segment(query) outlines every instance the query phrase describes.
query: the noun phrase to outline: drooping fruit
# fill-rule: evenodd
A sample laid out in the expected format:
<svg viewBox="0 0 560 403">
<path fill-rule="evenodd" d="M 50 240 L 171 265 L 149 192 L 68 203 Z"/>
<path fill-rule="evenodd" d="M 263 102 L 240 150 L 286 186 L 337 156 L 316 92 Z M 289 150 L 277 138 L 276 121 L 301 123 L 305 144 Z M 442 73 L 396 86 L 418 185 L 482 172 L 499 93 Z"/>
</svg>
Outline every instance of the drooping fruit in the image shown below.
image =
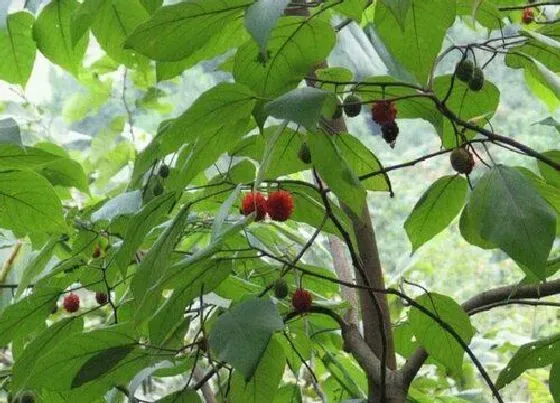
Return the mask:
<svg viewBox="0 0 560 403">
<path fill-rule="evenodd" d="M 469 87 L 472 91 L 479 91 L 483 88 L 484 82 L 484 74 L 482 70 L 480 68 L 476 67 L 473 71 L 472 77 L 468 83 Z"/>
<path fill-rule="evenodd" d="M 288 294 L 288 286 L 286 281 L 284 278 L 280 277 L 275 281 L 274 286 L 274 294 L 276 298 L 281 299 L 285 298 Z"/>
<path fill-rule="evenodd" d="M 163 186 L 159 181 L 155 183 L 153 189 L 153 194 L 156 196 L 158 196 L 162 194 L 164 190 L 164 188 Z"/>
<path fill-rule="evenodd" d="M 250 192 L 245 195 L 242 201 L 241 206 L 241 213 L 246 216 L 250 214 L 254 211 L 256 211 L 256 222 L 264 219 L 266 215 L 267 211 L 267 202 L 265 197 L 259 192 Z"/>
<path fill-rule="evenodd" d="M 381 126 L 382 136 L 385 141 L 389 144 L 391 148 L 394 148 L 396 143 L 396 139 L 397 139 L 399 133 L 399 129 L 397 124 L 396 121 L 390 121 L 388 122 L 387 122 Z"/>
<path fill-rule="evenodd" d="M 312 304 L 312 294 L 308 291 L 302 288 L 297 288 L 292 297 L 292 305 L 297 313 L 302 313 L 309 312 L 311 308 Z"/>
<path fill-rule="evenodd" d="M 454 149 L 450 155 L 450 160 L 451 164 L 455 171 L 461 174 L 470 174 L 475 164 L 473 156 L 466 148 L 460 147 Z"/>
<path fill-rule="evenodd" d="M 294 210 L 294 206 L 293 197 L 289 192 L 282 190 L 278 190 L 278 191 L 270 193 L 268 197 L 266 208 L 270 218 L 276 221 L 285 221 L 290 218 Z"/>
<path fill-rule="evenodd" d="M 159 176 L 163 178 L 167 178 L 170 172 L 170 169 L 168 165 L 164 164 L 162 164 L 159 170 Z"/>
<path fill-rule="evenodd" d="M 360 97 L 356 95 L 348 95 L 343 101 L 343 105 L 344 113 L 349 117 L 355 117 L 359 115 L 361 111 L 361 103 L 362 101 Z"/>
<path fill-rule="evenodd" d="M 390 122 L 395 120 L 397 115 L 397 110 L 394 102 L 386 101 L 378 101 L 373 104 L 371 109 L 372 115 L 373 120 L 380 125 Z"/>
<path fill-rule="evenodd" d="M 464 82 L 468 82 L 471 80 L 473 73 L 475 67 L 472 61 L 470 60 L 465 59 L 457 63 L 455 70 L 455 76 L 460 80 Z"/>
<path fill-rule="evenodd" d="M 535 14 L 533 9 L 531 8 L 526 8 L 523 10 L 522 17 L 522 21 L 524 24 L 528 24 L 532 23 L 535 19 Z"/>
<path fill-rule="evenodd" d="M 104 305 L 107 303 L 108 299 L 108 297 L 106 293 L 101 292 L 97 292 L 96 295 L 96 300 L 99 305 Z"/>
<path fill-rule="evenodd" d="M 301 161 L 305 164 L 310 164 L 311 162 L 311 153 L 309 148 L 306 143 L 302 143 L 298 152 L 298 156 Z"/>
<path fill-rule="evenodd" d="M 70 313 L 78 312 L 80 304 L 80 299 L 78 295 L 71 293 L 63 298 L 63 306 L 66 311 Z"/>
</svg>

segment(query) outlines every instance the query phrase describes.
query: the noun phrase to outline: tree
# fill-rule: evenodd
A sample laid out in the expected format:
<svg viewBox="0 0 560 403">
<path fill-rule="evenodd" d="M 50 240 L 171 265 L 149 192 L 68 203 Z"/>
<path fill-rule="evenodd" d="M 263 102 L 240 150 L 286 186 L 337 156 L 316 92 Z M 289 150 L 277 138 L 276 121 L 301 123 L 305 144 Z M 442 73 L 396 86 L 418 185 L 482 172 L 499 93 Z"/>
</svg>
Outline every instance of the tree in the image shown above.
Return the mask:
<svg viewBox="0 0 560 403">
<path fill-rule="evenodd" d="M 0 127 L 0 227 L 32 242 L 34 252 L 17 284 L 2 284 L 14 291 L 12 303 L 0 314 L 0 344 L 11 345 L 15 362 L 2 375 L 4 389 L 16 397 L 42 401 L 132 401 L 145 379 L 186 375 L 179 388 L 158 401 L 300 402 L 303 394 L 323 400 L 365 399 L 370 402 L 433 401 L 437 391 L 410 386 L 427 360 L 453 376 L 461 375 L 465 354 L 497 401 L 503 401 L 499 390 L 529 369 L 551 366 L 549 385 L 555 400 L 560 401 L 560 346 L 557 335 L 522 346 L 495 380 L 469 346 L 475 331 L 469 316 L 508 304 L 554 305 L 544 297 L 560 294 L 560 280 L 551 279 L 560 267 L 557 246 L 560 199 L 560 150 L 538 151 L 496 131 L 490 121 L 498 106 L 500 91 L 485 75 L 485 68 L 502 64 L 523 71 L 536 95 L 552 106 L 559 101 L 559 25 L 549 4 L 518 0 L 467 1 L 441 0 L 340 0 L 318 1 L 190 0 L 167 6 L 160 0 L 52 0 L 41 8 L 9 14 L 0 34 L 2 61 L 0 75 L 26 101 L 24 90 L 38 52 L 87 87 L 88 95 L 74 98 L 66 113 L 79 121 L 111 100 L 114 75 L 124 74 L 118 100 L 126 114 L 100 129 L 87 156 L 73 154 L 40 136 L 42 129 L 30 125 L 32 143 L 23 141 L 18 123 L 8 117 Z M 367 200 L 368 191 L 393 193 L 389 173 L 446 154 L 455 173 L 436 179 L 410 213 L 404 227 L 415 252 L 459 217 L 462 237 L 474 246 L 504 251 L 526 275 L 521 284 L 488 289 L 464 302 L 425 289 L 415 298 L 404 278 L 399 286 L 386 286 Z M 138 154 L 133 107 L 165 112 L 163 83 L 220 54 L 230 78 L 211 87 L 177 117 L 159 120 L 158 131 Z M 422 119 L 434 126 L 442 147 L 414 160 L 385 167 L 360 139 L 349 134 L 344 120 L 368 112 L 390 148 L 399 142 L 399 119 Z M 339 32 L 358 24 L 368 32 L 390 73 L 357 80 L 349 69 L 327 66 Z M 462 21 L 489 32 L 487 40 L 441 48 L 448 28 Z M 500 147 L 537 161 L 539 172 L 495 162 L 491 153 Z M 326 238 L 333 267 L 312 265 L 306 255 Z M 84 58 L 93 36 L 105 55 L 85 68 Z M 5 262 L 1 278 L 5 280 L 23 246 L 18 242 Z M 110 189 L 110 178 L 120 173 L 126 177 L 126 185 Z M 285 374 L 302 370 L 309 378 L 299 384 Z M 453 59 L 455 71 L 443 72 L 440 65 Z M 553 117 L 539 123 L 559 127 Z M 26 102 L 34 114 L 42 112 Z M 119 137 L 128 128 L 129 139 Z"/>
</svg>

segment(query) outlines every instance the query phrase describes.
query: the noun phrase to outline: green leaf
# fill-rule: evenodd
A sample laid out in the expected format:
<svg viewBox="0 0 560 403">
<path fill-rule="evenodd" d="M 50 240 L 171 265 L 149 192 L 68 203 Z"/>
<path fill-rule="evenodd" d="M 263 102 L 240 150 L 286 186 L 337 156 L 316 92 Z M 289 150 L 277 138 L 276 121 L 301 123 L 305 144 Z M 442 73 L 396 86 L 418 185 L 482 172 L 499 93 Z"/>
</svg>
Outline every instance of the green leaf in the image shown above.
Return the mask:
<svg viewBox="0 0 560 403">
<path fill-rule="evenodd" d="M 221 205 L 212 225 L 211 241 L 214 241 L 222 233 L 222 229 L 224 222 L 228 217 L 233 205 L 238 201 L 242 186 L 238 184 L 234 191 L 232 191 L 230 195 L 226 201 Z"/>
<path fill-rule="evenodd" d="M 6 19 L 6 25 L 0 31 L 0 61 L 0 79 L 10 83 L 19 84 L 24 87 L 31 75 L 34 63 L 36 51 L 36 46 L 32 36 L 32 27 L 34 19 L 33 15 L 26 12 L 17 12 L 19 13 L 9 14 Z"/>
<path fill-rule="evenodd" d="M 473 245 L 483 249 L 494 249 L 498 248 L 496 245 L 489 241 L 482 238 L 479 233 L 472 220 L 470 219 L 469 214 L 468 203 L 463 210 L 461 215 L 459 224 L 462 237 L 468 242 Z"/>
<path fill-rule="evenodd" d="M 466 198 L 468 186 L 466 179 L 458 175 L 453 175 L 440 178 L 432 184 L 419 200 L 405 222 L 404 226 L 412 246 L 413 252 L 436 235 L 446 228 L 462 209 Z"/>
<path fill-rule="evenodd" d="M 60 158 L 41 166 L 41 167 L 35 170 L 48 179 L 51 184 L 68 187 L 75 187 L 84 192 L 88 192 L 88 181 L 82 166 L 78 162 L 71 159 L 63 148 L 51 143 L 41 143 L 36 145 L 36 147 L 59 156 Z"/>
<path fill-rule="evenodd" d="M 308 132 L 316 132 L 318 122 L 321 117 L 321 112 L 326 103 L 332 104 L 333 110 L 336 104 L 336 101 L 332 94 L 326 91 L 320 89 L 308 87 L 297 88 L 267 103 L 264 108 L 264 112 L 268 115 L 281 119 L 286 119 L 296 123 L 305 127 Z"/>
<path fill-rule="evenodd" d="M 468 214 L 473 230 L 477 232 L 481 238 L 497 246 L 522 265 L 527 267 L 533 274 L 542 279 L 546 276 L 545 270 L 546 262 L 556 234 L 556 213 L 539 194 L 529 180 L 516 169 L 501 165 L 496 165 L 477 182 L 468 205 Z"/>
<path fill-rule="evenodd" d="M 245 380 L 250 379 L 257 370 L 261 357 L 265 351 L 273 333 L 283 328 L 283 322 L 273 302 L 269 299 L 252 298 L 235 306 L 219 317 L 211 330 L 209 337 L 209 343 L 217 358 L 230 364 L 244 376 Z M 280 353 L 282 348 L 278 346 Z"/>
<path fill-rule="evenodd" d="M 456 341 L 452 335 L 442 328 L 439 324 L 416 308 L 411 308 L 409 315 L 409 323 L 417 340 L 433 358 L 458 374 L 462 374 L 462 366 L 464 351 L 460 344 Z M 449 325 L 450 325 L 466 344 L 470 343 L 471 339 L 474 334 L 474 330 L 470 322 L 469 316 L 463 311 L 462 307 L 451 298 L 447 296 L 435 293 L 431 293 L 418 297 L 416 301 Z"/>
<path fill-rule="evenodd" d="M 276 392 L 273 403 L 302 403 L 302 395 L 299 387 L 295 384 L 286 384 L 278 389 Z"/>
<path fill-rule="evenodd" d="M 383 168 L 380 163 L 378 158 L 356 137 L 349 134 L 343 134 L 338 136 L 334 136 L 333 139 L 341 154 L 356 175 L 359 176 L 369 174 L 380 171 Z M 369 191 L 386 191 L 391 192 L 391 185 L 387 173 L 382 173 L 368 178 L 360 182 Z"/>
<path fill-rule="evenodd" d="M 75 0 L 53 0 L 43 9 L 33 27 L 33 34 L 37 47 L 46 58 L 77 76 L 81 66 L 83 57 L 87 48 L 88 40 L 87 36 L 82 37 L 74 47 L 72 41 L 71 30 L 72 14 L 79 7 L 79 3 Z"/>
<path fill-rule="evenodd" d="M 560 335 L 555 335 L 545 339 L 523 345 L 519 349 L 510 360 L 506 367 L 500 373 L 495 386 L 500 389 L 519 377 L 522 374 L 529 369 L 538 368 L 542 368 L 546 366 L 560 361 Z"/>
<path fill-rule="evenodd" d="M 163 0 L 140 0 L 140 2 L 145 9 L 151 14 L 153 14 L 156 10 L 162 6 L 163 2 Z"/>
<path fill-rule="evenodd" d="M 107 0 L 85 0 L 76 10 L 73 14 L 70 28 L 71 36 L 71 43 L 75 47 L 89 30 L 92 24 L 97 17 L 98 11 Z"/>
<path fill-rule="evenodd" d="M 79 317 L 70 317 L 53 324 L 45 330 L 30 343 L 26 346 L 24 351 L 18 357 L 14 364 L 13 371 L 12 386 L 14 390 L 18 390 L 22 389 L 34 366 L 41 361 L 42 357 L 58 345 L 64 345 L 66 341 L 82 331 L 83 327 L 83 318 Z"/>
<path fill-rule="evenodd" d="M 551 167 L 543 162 L 538 160 L 538 165 L 539 171 L 544 178 L 548 184 L 552 185 L 560 189 L 560 174 L 555 168 Z M 560 150 L 554 150 L 543 153 L 543 154 L 551 159 L 556 162 L 560 164 Z"/>
<path fill-rule="evenodd" d="M 141 245 L 146 235 L 155 225 L 159 223 L 172 206 L 175 200 L 174 194 L 164 194 L 153 199 L 147 204 L 136 214 L 132 218 L 128 226 L 124 235 L 124 239 L 120 247 L 116 253 L 111 263 L 111 267 L 115 267 L 124 275 L 131 259 Z"/>
<path fill-rule="evenodd" d="M 456 14 L 456 4 L 447 0 L 435 0 L 428 2 L 421 0 L 410 0 L 410 10 L 406 11 L 407 5 L 405 4 L 388 8 L 385 2 L 377 2 L 375 13 L 375 26 L 385 45 L 394 58 L 414 75 L 418 83 L 422 85 L 427 82 L 432 70 L 436 56 L 441 50 L 444 37 L 448 28 L 454 23 Z M 403 14 L 407 14 L 403 25 Z M 395 29 L 400 23 L 401 29 Z M 396 10 L 399 18 L 395 17 Z"/>
<path fill-rule="evenodd" d="M 136 213 L 142 206 L 142 191 L 138 190 L 137 191 L 127 192 L 118 195 L 106 201 L 101 208 L 100 208 L 91 215 L 92 222 L 95 222 L 103 220 L 110 221 L 121 215 Z"/>
<path fill-rule="evenodd" d="M 405 30 L 406 18 L 411 6 L 412 0 L 381 0 L 387 9 L 389 9 L 400 26 L 401 30 Z"/>
<path fill-rule="evenodd" d="M 64 229 L 64 223 L 62 206 L 60 201 L 49 182 L 43 177 L 33 172 L 17 171 L 10 172 L 0 172 L 0 204 L 4 208 L 0 209 L 0 227 L 22 232 L 49 232 Z"/>
<path fill-rule="evenodd" d="M 273 28 L 275 27 L 278 20 L 284 13 L 285 8 L 290 2 L 290 0 L 258 0 L 248 8 L 245 14 L 245 24 L 247 29 L 259 46 L 262 53 L 266 52 L 268 39 Z"/>
<path fill-rule="evenodd" d="M 334 140 L 327 134 L 321 132 L 316 134 L 311 134 L 307 136 L 307 141 L 310 147 L 312 160 L 314 165 L 321 177 L 338 198 L 349 206 L 356 214 L 360 215 L 364 206 L 366 195 L 366 190 L 348 164 L 342 155 Z"/>
<path fill-rule="evenodd" d="M 96 12 L 97 16 L 93 22 L 91 27 L 94 34 L 102 49 L 115 61 L 122 63 L 131 68 L 146 67 L 147 63 L 147 59 L 143 56 L 129 49 L 124 49 L 124 44 L 128 37 L 138 26 L 149 18 L 149 15 L 145 8 L 140 4 L 139 0 L 105 0 Z"/>
<path fill-rule="evenodd" d="M 247 0 L 190 0 L 190 1 L 160 8 L 156 12 L 151 19 L 137 27 L 127 40 L 125 46 L 134 49 L 154 60 L 163 61 L 178 61 L 189 56 L 206 44 L 222 27 L 240 15 L 244 9 L 254 2 Z"/>
<path fill-rule="evenodd" d="M 498 89 L 494 84 L 487 80 L 484 83 L 483 90 L 476 92 L 469 90 L 467 84 L 459 80 L 454 80 L 453 90 L 446 104 L 460 118 L 467 121 L 473 119 L 474 123 L 484 126 L 497 110 L 500 98 L 500 93 Z M 455 131 L 451 123 L 446 118 L 440 127 L 436 126 L 441 137 L 444 147 L 448 149 L 456 146 L 462 144 L 462 140 L 456 136 Z M 443 99 L 446 95 L 451 84 L 451 75 L 437 77 L 434 81 L 434 92 L 438 98 Z M 473 131 L 466 131 L 464 136 L 468 139 L 472 139 L 477 133 Z"/>
<path fill-rule="evenodd" d="M 62 158 L 58 155 L 47 152 L 38 148 L 30 147 L 24 147 L 13 144 L 0 144 L 0 170 L 14 170 L 37 169 L 57 161 Z"/>
<path fill-rule="evenodd" d="M 48 315 L 50 314 L 60 294 L 61 289 L 45 287 L 34 291 L 31 295 L 14 304 L 8 306 L 2 313 L 0 317 L 0 345 L 5 345 L 11 341 L 20 337 L 25 336 L 34 331 L 39 325 L 43 324 Z"/>
<path fill-rule="evenodd" d="M 82 365 L 77 373 L 72 380 L 71 388 L 77 388 L 88 382 L 93 381 L 109 372 L 115 367 L 134 350 L 134 345 L 124 346 L 118 346 L 109 348 L 92 356 Z"/>
<path fill-rule="evenodd" d="M 53 238 L 32 258 L 24 270 L 15 293 L 16 298 L 19 298 L 26 289 L 33 281 L 38 276 L 42 273 L 45 267 L 53 255 L 54 249 L 58 242 L 58 238 Z"/>
<path fill-rule="evenodd" d="M 552 365 L 550 372 L 549 381 L 549 386 L 550 392 L 554 399 L 556 403 L 560 401 L 560 362 L 557 362 Z"/>
<path fill-rule="evenodd" d="M 178 392 L 177 392 L 158 400 L 158 403 L 198 403 L 203 402 L 195 390 L 184 389 Z"/>
<path fill-rule="evenodd" d="M 268 45 L 269 55 L 267 54 L 265 63 L 259 61 L 259 46 L 252 40 L 241 46 L 238 50 L 234 60 L 233 76 L 237 82 L 244 84 L 251 88 L 260 96 L 271 98 L 275 97 L 297 86 L 313 66 L 322 61 L 328 56 L 335 43 L 335 34 L 329 23 L 319 18 L 306 19 L 297 17 L 282 17 L 271 35 Z"/>
<path fill-rule="evenodd" d="M 366 6 L 369 5 L 368 0 L 345 0 L 339 4 L 334 7 L 335 11 L 344 15 L 352 19 L 358 23 L 362 22 L 361 21 L 363 11 Z"/>
<path fill-rule="evenodd" d="M 249 403 L 272 402 L 277 392 L 278 386 L 283 376 L 285 365 L 285 356 L 282 347 L 273 337 L 266 347 L 266 348 L 250 381 L 247 382 L 242 372 L 236 370 L 232 376 L 231 393 L 231 403 Z"/>
</svg>

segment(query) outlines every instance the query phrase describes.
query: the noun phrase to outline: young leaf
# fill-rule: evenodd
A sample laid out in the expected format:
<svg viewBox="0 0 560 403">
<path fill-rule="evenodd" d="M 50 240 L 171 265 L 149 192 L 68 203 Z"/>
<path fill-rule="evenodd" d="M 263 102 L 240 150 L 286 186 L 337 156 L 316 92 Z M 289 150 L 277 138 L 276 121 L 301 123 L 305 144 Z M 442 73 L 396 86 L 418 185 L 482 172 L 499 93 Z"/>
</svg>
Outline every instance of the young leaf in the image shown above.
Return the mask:
<svg viewBox="0 0 560 403">
<path fill-rule="evenodd" d="M 249 380 L 256 371 L 263 353 L 264 353 L 273 333 L 283 328 L 283 322 L 273 302 L 269 299 L 252 298 L 235 306 L 219 317 L 210 332 L 209 343 L 211 348 L 215 353 L 218 359 L 228 362 L 238 371 L 242 374 L 245 380 Z M 278 346 L 280 353 L 282 348 Z"/>
<path fill-rule="evenodd" d="M 19 13 L 9 14 L 6 19 L 6 25 L 0 31 L 0 61 L 0 79 L 10 83 L 19 84 L 24 88 L 31 75 L 34 63 L 36 51 L 36 46 L 32 36 L 32 27 L 34 19 L 32 14 L 25 12 L 17 12 Z"/>
<path fill-rule="evenodd" d="M 462 373 L 462 366 L 464 351 L 461 346 L 452 335 L 442 328 L 439 324 L 416 308 L 411 308 L 409 315 L 409 323 L 417 340 L 433 358 L 458 374 Z M 416 301 L 437 316 L 443 321 L 450 325 L 466 344 L 469 344 L 474 332 L 468 316 L 463 310 L 461 306 L 448 296 L 434 293 L 430 293 L 417 298 Z"/>
<path fill-rule="evenodd" d="M 457 215 L 463 207 L 468 187 L 466 179 L 460 175 L 443 176 L 430 186 L 417 203 L 405 222 L 404 226 L 412 246 L 413 252 L 440 232 L 446 228 Z"/>
</svg>

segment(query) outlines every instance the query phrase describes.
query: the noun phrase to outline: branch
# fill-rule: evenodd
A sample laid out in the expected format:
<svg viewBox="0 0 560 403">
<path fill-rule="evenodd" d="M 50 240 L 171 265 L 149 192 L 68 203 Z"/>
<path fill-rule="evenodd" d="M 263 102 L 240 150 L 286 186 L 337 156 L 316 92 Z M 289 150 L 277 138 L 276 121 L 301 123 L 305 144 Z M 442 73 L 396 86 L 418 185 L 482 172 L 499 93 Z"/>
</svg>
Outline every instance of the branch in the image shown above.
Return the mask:
<svg viewBox="0 0 560 403">
<path fill-rule="evenodd" d="M 560 5 L 560 2 L 550 1 L 546 2 L 541 2 L 517 6 L 513 6 L 499 7 L 498 10 L 501 11 L 506 11 L 521 10 L 527 8 L 540 6 L 553 5 Z"/>
</svg>

